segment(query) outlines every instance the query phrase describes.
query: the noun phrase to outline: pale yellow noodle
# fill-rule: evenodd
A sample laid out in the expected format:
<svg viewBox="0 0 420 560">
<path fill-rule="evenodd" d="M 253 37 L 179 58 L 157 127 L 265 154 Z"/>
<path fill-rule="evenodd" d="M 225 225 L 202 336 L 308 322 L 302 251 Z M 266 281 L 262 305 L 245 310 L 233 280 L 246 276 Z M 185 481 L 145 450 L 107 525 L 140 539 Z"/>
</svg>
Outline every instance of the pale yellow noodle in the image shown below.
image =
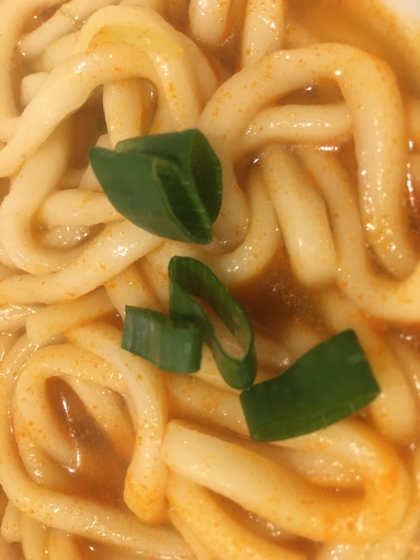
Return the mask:
<svg viewBox="0 0 420 560">
<path fill-rule="evenodd" d="M 227 25 L 227 20 L 231 2 L 224 0 L 214 0 L 212 3 L 205 0 L 191 0 L 188 12 L 189 20 L 193 37 L 212 46 L 216 46 L 222 43 L 227 37 L 228 32 Z"/>
<path fill-rule="evenodd" d="M 103 195 L 103 190 L 94 172 L 90 162 L 82 175 L 79 186 L 80 190 L 87 190 L 102 193 Z M 107 149 L 111 149 L 111 145 L 110 140 L 108 134 L 102 134 L 98 139 L 95 146 Z"/>
<path fill-rule="evenodd" d="M 244 132 L 248 124 L 266 104 L 292 91 L 306 86 L 315 79 L 329 78 L 335 80 L 341 89 L 354 125 L 354 137 L 359 173 L 359 198 L 367 235 L 378 257 L 389 271 L 396 276 L 405 276 L 413 270 L 416 260 L 408 235 L 407 223 L 399 203 L 406 170 L 405 137 L 402 102 L 394 76 L 389 67 L 358 49 L 349 46 L 320 44 L 303 50 L 279 51 L 236 74 L 221 86 L 203 111 L 199 121 L 199 127 L 208 137 L 221 161 L 229 169 L 229 157 L 239 136 Z M 394 98 L 394 103 L 388 104 L 389 97 Z"/>
<path fill-rule="evenodd" d="M 168 401 L 170 413 L 174 417 L 181 417 L 196 422 L 219 427 L 245 435 L 247 431 L 237 397 L 224 387 L 220 386 L 209 386 L 208 379 L 202 378 L 204 382 L 194 379 L 166 374 L 165 381 L 168 391 Z M 223 439 L 239 444 L 262 456 L 279 463 L 297 473 L 314 484 L 330 488 L 349 488 L 356 489 L 361 487 L 360 470 L 345 458 L 340 459 L 333 453 L 325 454 L 321 448 L 311 451 L 305 449 L 281 448 L 284 444 L 279 442 L 280 448 L 260 444 L 249 440 L 230 439 L 225 432 Z"/>
<path fill-rule="evenodd" d="M 297 359 L 301 357 L 312 348 L 321 342 L 323 339 L 322 335 L 310 326 L 299 322 L 289 321 L 284 322 L 280 322 L 280 326 L 276 334 L 285 343 L 292 353 L 292 356 Z"/>
<path fill-rule="evenodd" d="M 65 381 L 75 392 L 83 403 L 88 413 L 98 424 L 112 444 L 116 454 L 120 456 L 129 463 L 134 445 L 134 441 L 135 435 L 130 417 L 121 406 L 121 400 L 116 392 L 105 387 L 99 386 L 94 381 L 89 381 L 73 376 L 64 376 Z"/>
<path fill-rule="evenodd" d="M 112 149 L 119 141 L 141 135 L 142 127 L 142 89 L 142 81 L 138 80 L 126 80 L 105 84 L 103 88 L 103 103 L 106 122 Z"/>
<path fill-rule="evenodd" d="M 160 455 L 160 448 L 167 419 L 167 409 L 165 389 L 159 370 L 143 359 L 121 349 L 121 333 L 113 327 L 100 323 L 96 325 L 77 328 L 68 333 L 69 339 L 84 348 L 94 352 L 118 369 L 128 387 L 135 404 L 135 417 L 136 439 L 132 459 L 126 475 L 124 491 L 124 497 L 127 504 L 142 521 L 154 523 L 163 522 L 166 517 L 165 491 L 167 480 L 167 471 Z"/>
<path fill-rule="evenodd" d="M 90 237 L 92 237 L 90 228 L 87 226 L 57 226 L 51 229 L 41 232 L 39 238 L 44 246 L 51 249 L 68 251 L 75 247 L 80 247 L 80 245 Z"/>
<path fill-rule="evenodd" d="M 120 78 L 145 77 L 154 82 L 158 81 L 153 67 L 146 55 L 138 49 L 121 43 L 117 48 L 113 48 L 109 45 L 103 45 L 88 53 L 77 54 L 67 62 L 54 69 L 46 80 L 36 96 L 23 112 L 15 134 L 4 149 L 0 151 L 0 176 L 9 176 L 18 170 L 28 156 L 33 154 L 49 136 L 61 121 L 80 107 L 86 100 L 95 87 L 113 79 L 117 73 Z M 69 89 L 73 92 L 71 98 L 62 94 Z M 48 113 L 44 112 L 48 105 Z"/>
<path fill-rule="evenodd" d="M 54 413 L 48 405 L 48 400 L 45 383 L 48 378 L 60 375 L 73 375 L 89 380 L 93 380 L 100 385 L 105 382 L 100 378 L 112 374 L 114 379 L 118 377 L 114 370 L 109 371 L 109 364 L 90 353 L 67 345 L 60 345 L 38 351 L 26 363 L 17 381 L 15 392 L 17 406 L 28 429 L 34 443 L 41 448 L 44 452 L 69 468 L 75 469 L 80 461 L 78 450 L 66 436 L 55 420 Z M 107 377 L 105 377 L 106 382 L 112 387 Z"/>
<path fill-rule="evenodd" d="M 288 24 L 285 30 L 284 37 L 284 46 L 289 49 L 294 48 L 302 48 L 312 44 L 319 43 L 320 41 L 319 37 L 314 31 L 292 17 L 288 18 Z"/>
<path fill-rule="evenodd" d="M 32 482 L 22 467 L 9 430 L 8 403 L 14 390 L 14 375 L 34 350 L 23 336 L 3 363 L 0 374 L 3 381 L 0 396 L 0 417 L 2 456 L 0 467 L 0 482 L 8 497 L 20 510 L 40 522 L 65 531 L 110 544 L 118 545 L 128 549 L 142 551 L 154 558 L 172 553 L 186 559 L 191 558 L 190 552 L 182 541 L 167 527 L 155 527 L 143 524 L 134 517 L 113 508 L 98 505 L 88 500 L 51 491 Z"/>
<path fill-rule="evenodd" d="M 325 105 L 285 105 L 261 110 L 252 121 L 234 149 L 233 156 L 236 161 L 254 151 L 259 151 L 267 144 L 273 142 L 308 144 L 338 143 L 350 138 L 352 131 L 352 122 L 348 111 L 344 103 Z"/>
<path fill-rule="evenodd" d="M 74 188 L 69 190 L 57 191 L 50 194 L 44 201 L 39 210 L 39 214 L 41 219 L 47 228 L 53 228 L 60 225 L 71 226 L 89 226 L 103 223 L 107 223 L 122 219 L 122 217 L 111 204 L 109 200 L 104 193 L 99 193 L 88 190 Z"/>
<path fill-rule="evenodd" d="M 207 490 L 178 476 L 172 474 L 168 486 L 168 499 L 177 514 L 197 536 L 214 554 L 227 560 L 304 560 L 305 556 L 298 552 L 291 551 L 285 548 L 269 542 L 253 534 L 230 516 L 224 512 Z"/>
<path fill-rule="evenodd" d="M 64 3 L 64 0 L 22 0 L 18 2 L 11 0 L 3 0 L 2 5 L 2 15 L 0 21 L 0 122 L 10 119 L 18 115 L 13 93 L 12 78 L 10 61 L 22 30 L 26 22 L 29 13 L 41 11 L 47 7 L 58 6 Z"/>
<path fill-rule="evenodd" d="M 103 287 L 96 290 L 69 303 L 59 303 L 53 304 L 39 311 L 34 311 L 32 317 L 28 317 L 26 321 L 26 330 L 29 340 L 33 343 L 40 343 L 77 325 L 88 323 L 101 318 L 115 311 L 115 308 L 107 296 Z"/>
<path fill-rule="evenodd" d="M 26 558 L 32 558 L 35 560 L 43 560 L 45 557 L 45 551 L 48 550 L 48 530 L 46 526 L 26 515 L 20 515 L 20 526 L 23 552 Z"/>
<path fill-rule="evenodd" d="M 392 332 L 390 335 L 386 336 L 385 340 L 397 357 L 402 368 L 413 395 L 415 396 L 415 402 L 418 410 L 420 410 L 420 356 L 418 350 L 413 348 L 409 343 L 410 342 L 401 339 Z"/>
<path fill-rule="evenodd" d="M 35 211 L 41 202 L 57 185 L 67 165 L 69 154 L 68 138 L 69 132 L 66 128 L 60 127 L 42 146 L 32 158 L 28 158 L 16 179 L 12 183 L 10 194 L 4 200 L 0 209 L 0 233 L 4 248 L 14 265 L 24 271 L 34 275 L 59 270 L 80 255 L 84 248 L 78 247 L 66 252 L 59 251 L 44 247 L 33 238 L 32 223 Z M 34 180 L 37 187 L 34 189 Z"/>
<path fill-rule="evenodd" d="M 260 165 L 266 182 L 268 195 L 276 211 L 290 261 L 292 270 L 302 284 L 311 285 L 326 283 L 334 279 L 336 275 L 336 255 L 325 204 L 318 192 L 314 188 L 311 179 L 299 167 L 293 156 L 278 145 L 267 147 L 264 151 Z"/>
<path fill-rule="evenodd" d="M 335 545 L 324 545 L 321 552 L 314 558 L 317 560 L 331 560 L 331 558 L 338 560 L 404 560 L 407 558 L 411 558 L 410 553 L 412 549 L 411 543 L 417 538 L 420 524 L 420 507 L 418 502 L 411 506 L 397 528 L 384 538 L 378 542 L 361 546 L 345 544 Z"/>
<path fill-rule="evenodd" d="M 13 332 L 25 326 L 27 317 L 41 309 L 43 306 L 35 305 L 28 306 L 26 305 L 10 305 L 0 307 L 0 332 Z M 1 357 L 4 357 L 4 351 L 1 351 Z M 6 342 L 7 338 L 3 341 Z"/>
<path fill-rule="evenodd" d="M 49 556 L 51 560 L 83 560 L 83 557 L 71 534 L 61 531 L 52 528 L 49 533 L 48 548 Z"/>
<path fill-rule="evenodd" d="M 255 346 L 259 365 L 264 369 L 278 371 L 286 368 L 295 360 L 291 350 L 283 340 L 279 341 L 276 336 L 269 336 L 259 330 L 254 331 Z"/>
<path fill-rule="evenodd" d="M 340 540 L 351 543 L 363 543 L 383 537 L 399 522 L 408 504 L 410 491 L 408 476 L 391 447 L 387 447 L 375 433 L 364 426 L 351 421 L 343 422 L 319 432 L 312 438 L 314 444 L 316 438 L 321 444 L 320 448 L 330 448 L 329 433 L 335 433 L 354 440 L 354 445 L 344 450 L 335 440 L 332 452 L 339 455 L 343 450 L 352 463 L 359 466 L 365 489 L 364 497 L 338 496 L 310 485 L 289 471 L 239 447 L 183 426 L 173 420 L 166 431 L 162 454 L 170 469 L 176 473 L 227 497 L 237 502 L 243 507 L 296 534 L 328 542 Z M 306 448 L 306 442 L 311 440 L 311 435 L 291 440 L 292 447 L 301 442 Z"/>
<path fill-rule="evenodd" d="M 14 506 L 12 502 L 8 501 L 7 505 L 4 512 L 1 525 L 1 534 L 4 540 L 9 543 L 21 541 L 20 520 L 20 513 L 18 509 Z"/>
<path fill-rule="evenodd" d="M 325 455 L 320 453 L 290 449 L 287 449 L 283 458 L 284 464 L 313 483 L 317 485 L 342 489 L 360 489 L 362 483 L 361 478 L 356 469 L 347 463 Z"/>
<path fill-rule="evenodd" d="M 408 12 L 405 19 L 399 11 L 399 3 L 393 6 L 393 2 L 382 2 L 378 0 L 343 0 L 341 4 L 344 9 L 343 16 L 352 18 L 356 16 L 357 25 L 362 26 L 368 24 L 372 30 L 371 38 L 375 37 L 375 41 L 385 41 L 388 47 L 393 54 L 397 62 L 407 73 L 416 89 L 420 86 L 419 73 L 420 45 L 418 41 L 418 28 L 417 19 Z M 343 32 L 339 37 L 343 39 Z"/>
<path fill-rule="evenodd" d="M 26 107 L 32 100 L 36 95 L 42 85 L 48 77 L 48 72 L 37 72 L 28 75 L 23 78 L 21 82 L 20 100 L 23 107 Z"/>
<path fill-rule="evenodd" d="M 80 24 L 80 23 L 97 10 L 105 6 L 118 3 L 118 0 L 71 0 L 66 2 L 44 23 L 35 30 L 21 39 L 19 45 L 21 52 L 29 59 L 37 58 L 42 55 L 44 50 L 54 41 L 74 31 Z"/>
<path fill-rule="evenodd" d="M 42 274 L 36 277 L 30 275 L 16 276 L 3 280 L 0 284 L 0 301 L 7 302 L 18 301 L 24 303 L 34 302 L 53 303 L 60 301 L 72 300 L 86 294 L 104 283 L 128 266 L 161 244 L 162 240 L 138 228 L 125 220 L 108 227 L 87 248 L 82 255 L 56 274 Z"/>
<path fill-rule="evenodd" d="M 392 280 L 374 271 L 365 247 L 365 240 L 356 201 L 348 175 L 333 154 L 314 152 L 311 148 L 300 151 L 304 161 L 314 175 L 323 194 L 329 210 L 333 234 L 336 246 L 338 261 L 337 281 L 339 286 L 354 303 L 370 315 L 394 321 L 409 322 L 418 321 L 420 317 L 420 268 L 418 264 L 413 273 L 405 280 L 400 281 Z"/>
<path fill-rule="evenodd" d="M 34 442 L 28 426 L 17 404 L 17 400 L 15 396 L 11 409 L 11 414 L 14 431 L 16 435 L 16 442 L 21 460 L 29 477 L 36 483 L 61 492 L 65 489 L 69 489 L 69 482 L 67 473 L 58 467 L 58 463 L 52 458 L 48 451 L 44 451 L 41 447 Z"/>
<path fill-rule="evenodd" d="M 168 406 L 172 418 L 186 418 L 206 424 L 214 425 L 241 433 L 247 433 L 242 411 L 239 404 L 237 393 L 227 390 L 222 384 L 216 385 L 210 381 L 206 375 L 202 381 L 193 377 L 171 375 L 167 374 L 164 378 L 168 393 Z"/>
<path fill-rule="evenodd" d="M 71 33 L 51 43 L 45 50 L 39 64 L 42 69 L 47 72 L 51 72 L 56 67 L 68 61 L 74 54 L 77 48 L 77 37 L 76 33 Z"/>
<path fill-rule="evenodd" d="M 419 131 L 420 125 L 420 100 L 412 97 L 410 97 L 407 102 L 407 106 L 406 107 L 408 124 L 409 126 L 410 138 L 414 143 L 417 148 L 420 144 L 420 135 Z"/>
<path fill-rule="evenodd" d="M 266 55 L 278 50 L 282 48 L 285 23 L 284 17 L 285 6 L 283 0 L 248 0 L 247 2 L 241 48 L 242 67 L 249 66 L 258 61 Z"/>
<path fill-rule="evenodd" d="M 373 422 L 377 426 L 378 431 L 395 443 L 401 445 L 410 444 L 416 436 L 419 421 L 418 408 L 413 394 L 397 359 L 385 342 L 372 328 L 362 313 L 344 296 L 338 293 L 327 292 L 320 298 L 327 321 L 337 333 L 350 328 L 356 332 L 381 389 L 381 394 L 370 406 Z"/>
<path fill-rule="evenodd" d="M 245 237 L 240 245 L 233 251 L 220 256 L 215 256 L 199 254 L 198 258 L 212 269 L 221 281 L 228 286 L 238 285 L 260 275 L 268 265 L 278 249 L 281 241 L 278 225 L 274 209 L 267 194 L 267 190 L 262 175 L 258 169 L 252 169 L 247 180 L 246 189 L 249 197 L 250 225 Z M 235 234 L 240 240 L 242 236 L 240 230 Z"/>
<path fill-rule="evenodd" d="M 62 187 L 64 190 L 77 188 L 79 185 L 85 169 L 78 167 L 69 167 L 66 171 L 62 178 Z"/>
<path fill-rule="evenodd" d="M 197 560 L 218 560 L 217 556 L 213 554 L 193 532 L 192 532 L 190 528 L 180 517 L 172 508 L 168 513 L 170 521 L 173 525 L 182 536 L 189 545 L 195 555 Z"/>
<path fill-rule="evenodd" d="M 83 51 L 101 44 L 116 42 L 135 46 L 143 50 L 153 66 L 158 78 L 163 96 L 166 100 L 172 118 L 174 129 L 179 130 L 195 126 L 200 113 L 201 107 L 198 91 L 198 83 L 189 58 L 183 47 L 185 39 L 157 14 L 147 9 L 109 6 L 93 15 L 83 27 L 78 37 L 79 49 Z"/>
<path fill-rule="evenodd" d="M 412 183 L 416 186 L 420 185 L 420 154 L 414 153 L 410 153 L 408 160 L 408 172 L 410 176 Z"/>
<path fill-rule="evenodd" d="M 126 311 L 125 308 L 128 305 L 139 307 L 145 307 L 152 309 L 159 310 L 160 306 L 153 296 L 151 291 L 146 282 L 145 278 L 135 266 L 131 265 L 125 269 L 119 274 L 108 281 L 105 285 L 108 296 L 122 318 L 124 319 Z"/>
</svg>

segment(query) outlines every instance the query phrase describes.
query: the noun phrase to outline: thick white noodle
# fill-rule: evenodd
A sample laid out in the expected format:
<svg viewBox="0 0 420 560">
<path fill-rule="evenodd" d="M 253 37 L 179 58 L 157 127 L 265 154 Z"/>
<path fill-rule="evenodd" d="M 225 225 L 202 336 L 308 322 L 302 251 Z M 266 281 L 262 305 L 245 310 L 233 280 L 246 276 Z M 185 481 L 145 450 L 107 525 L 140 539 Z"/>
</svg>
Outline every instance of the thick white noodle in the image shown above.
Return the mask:
<svg viewBox="0 0 420 560">
<path fill-rule="evenodd" d="M 48 550 L 48 529 L 45 525 L 26 515 L 20 515 L 20 523 L 21 539 L 23 552 L 26 558 L 34 557 L 36 559 L 41 559 L 45 554 L 45 550 Z"/>
<path fill-rule="evenodd" d="M 260 165 L 266 182 L 268 195 L 276 211 L 293 272 L 303 285 L 313 285 L 330 282 L 336 275 L 336 255 L 325 204 L 320 194 L 314 187 L 312 180 L 299 166 L 294 157 L 280 146 L 275 145 L 266 148 L 263 153 Z"/>
<path fill-rule="evenodd" d="M 28 59 L 33 59 L 41 56 L 46 48 L 53 42 L 60 38 L 73 32 L 80 24 L 84 20 L 90 15 L 99 9 L 105 6 L 118 3 L 118 0 L 71 0 L 65 2 L 63 6 L 59 9 L 42 25 L 19 41 L 19 46 L 22 53 Z"/>
<path fill-rule="evenodd" d="M 141 230 L 128 221 L 124 220 L 108 227 L 86 249 L 79 258 L 73 261 L 65 268 L 59 272 L 42 274 L 36 277 L 30 275 L 16 276 L 3 280 L 0 284 L 0 302 L 9 302 L 18 301 L 28 303 L 36 302 L 53 303 L 60 301 L 72 300 L 86 294 L 103 284 L 131 264 L 162 244 L 162 239 L 156 237 Z"/>
<path fill-rule="evenodd" d="M 214 554 L 227 560 L 305 560 L 305 556 L 299 552 L 291 551 L 286 548 L 270 542 L 250 532 L 224 511 L 206 489 L 180 477 L 172 474 L 168 487 L 168 499 L 175 512 L 188 527 Z"/>
<path fill-rule="evenodd" d="M 98 323 L 97 325 L 76 328 L 68 333 L 69 339 L 81 347 L 92 351 L 115 366 L 119 371 L 129 390 L 135 405 L 136 440 L 130 465 L 127 471 L 124 490 L 124 498 L 128 506 L 141 520 L 151 523 L 158 523 L 166 520 L 166 497 L 167 469 L 161 458 L 160 449 L 167 420 L 167 409 L 165 388 L 159 370 L 143 359 L 121 349 L 121 335 L 120 331 L 108 325 Z"/>
<path fill-rule="evenodd" d="M 3 362 L 0 374 L 2 380 L 0 396 L 0 417 L 2 456 L 0 467 L 0 483 L 9 498 L 21 512 L 40 522 L 64 531 L 124 548 L 143 552 L 153 558 L 160 558 L 172 554 L 186 560 L 192 558 L 188 548 L 171 529 L 143 524 L 133 516 L 114 508 L 98 505 L 94 502 L 79 497 L 66 495 L 40 486 L 32 481 L 22 467 L 9 427 L 8 406 L 14 391 L 15 376 L 36 347 L 30 345 L 24 335 L 15 346 Z"/>
<path fill-rule="evenodd" d="M 2 520 L 1 527 L 1 532 L 2 536 L 5 541 L 10 543 L 17 542 L 21 542 L 20 519 L 20 513 L 18 509 L 14 506 L 12 502 L 8 501 L 4 513 Z"/>
<path fill-rule="evenodd" d="M 0 176 L 9 176 L 18 170 L 28 156 L 33 154 L 48 137 L 62 120 L 82 106 L 95 87 L 115 78 L 115 73 L 121 78 L 145 77 L 153 82 L 158 81 L 152 65 L 146 55 L 137 48 L 121 44 L 117 49 L 107 45 L 103 45 L 88 53 L 77 54 L 67 62 L 53 70 L 33 100 L 24 110 L 21 117 L 15 134 L 7 145 L 0 152 Z M 62 94 L 68 90 L 72 90 L 72 96 L 67 97 Z M 48 113 L 44 110 L 48 106 Z"/>
<path fill-rule="evenodd" d="M 373 421 L 379 431 L 393 442 L 400 445 L 406 445 L 411 443 L 415 437 L 419 420 L 416 401 L 399 363 L 392 351 L 387 346 L 386 342 L 376 333 L 362 313 L 348 301 L 346 297 L 338 293 L 326 293 L 321 296 L 321 300 L 326 319 L 335 331 L 339 332 L 351 328 L 356 332 L 374 373 L 381 390 L 381 394 L 370 406 Z"/>
<path fill-rule="evenodd" d="M 108 281 L 105 285 L 108 296 L 122 318 L 125 319 L 125 307 L 128 305 L 140 307 L 145 307 L 156 310 L 161 310 L 160 306 L 154 298 L 150 289 L 144 277 L 136 267 L 133 265 L 128 267 L 119 274 Z"/>
<path fill-rule="evenodd" d="M 344 103 L 325 105 L 287 105 L 265 109 L 258 113 L 234 148 L 233 156 L 236 162 L 253 151 L 258 152 L 267 144 L 273 142 L 308 144 L 334 144 L 350 138 L 352 130 L 352 122 L 348 111 Z"/>
<path fill-rule="evenodd" d="M 374 431 L 355 421 L 347 420 L 313 434 L 281 442 L 282 445 L 313 450 L 319 448 L 345 459 L 357 467 L 364 483 L 364 497 L 337 495 L 308 484 L 279 464 L 275 464 L 247 450 L 173 421 L 168 426 L 163 444 L 163 456 L 169 467 L 177 474 L 227 497 L 277 525 L 299 535 L 328 542 L 341 541 L 357 544 L 376 540 L 384 536 L 397 525 L 406 510 L 410 497 L 409 479 L 396 453 L 384 444 Z M 354 444 L 348 447 L 348 436 Z"/>
<path fill-rule="evenodd" d="M 142 129 L 143 85 L 141 80 L 126 80 L 122 81 L 108 83 L 103 86 L 103 100 L 105 119 L 112 149 L 120 141 L 134 137 L 141 136 Z"/>
<path fill-rule="evenodd" d="M 3 0 L 1 7 L 2 13 L 0 20 L 0 127 L 5 120 L 18 116 L 18 111 L 14 100 L 12 80 L 12 67 L 11 60 L 22 29 L 26 23 L 29 14 L 39 12 L 46 8 L 63 4 L 65 0 L 20 0 L 18 3 L 13 0 Z"/>
<path fill-rule="evenodd" d="M 32 225 L 35 212 L 42 201 L 57 185 L 67 165 L 69 156 L 69 130 L 65 127 L 59 127 L 55 133 L 45 142 L 34 156 L 27 159 L 17 178 L 13 181 L 10 193 L 3 201 L 0 210 L 0 234 L 4 248 L 14 265 L 24 271 L 34 275 L 60 270 L 68 263 L 81 254 L 84 248 L 78 247 L 64 252 L 44 247 L 33 238 Z"/>
<path fill-rule="evenodd" d="M 314 176 L 323 195 L 328 207 L 338 260 L 337 284 L 356 305 L 370 315 L 403 323 L 416 322 L 420 319 L 420 265 L 418 264 L 413 272 L 407 279 L 399 281 L 390 279 L 374 270 L 366 251 L 365 238 L 360 219 L 360 214 L 350 180 L 345 170 L 333 154 L 305 148 L 300 153 L 304 161 Z"/>
<path fill-rule="evenodd" d="M 90 226 L 103 223 L 109 223 L 117 220 L 121 220 L 122 216 L 116 211 L 104 193 L 99 193 L 83 189 L 69 189 L 61 191 L 55 191 L 48 196 L 40 207 L 39 212 L 40 218 L 47 228 L 53 228 L 57 226 Z"/>
<path fill-rule="evenodd" d="M 68 303 L 56 303 L 40 310 L 33 309 L 32 317 L 26 317 L 26 332 L 29 339 L 32 343 L 40 343 L 56 335 L 61 334 L 71 328 L 81 324 L 85 324 L 102 318 L 115 311 L 113 304 L 107 296 L 102 286 L 96 290 Z"/>
<path fill-rule="evenodd" d="M 231 169 L 230 159 L 238 139 L 265 105 L 297 89 L 303 88 L 317 79 L 327 78 L 336 81 L 340 88 L 353 122 L 354 130 L 355 151 L 358 164 L 359 200 L 367 236 L 378 257 L 389 272 L 397 277 L 404 277 L 412 271 L 417 261 L 408 234 L 408 226 L 400 203 L 406 172 L 406 155 L 403 105 L 394 75 L 388 66 L 360 50 L 347 46 L 335 44 L 319 44 L 303 50 L 280 51 L 237 73 L 221 86 L 207 105 L 199 120 L 199 126 L 209 139 L 222 163 L 227 169 Z M 391 97 L 395 103 L 388 104 Z"/>
<path fill-rule="evenodd" d="M 211 2 L 204 0 L 191 0 L 189 7 L 189 20 L 193 36 L 197 39 L 213 46 L 221 44 L 227 37 L 227 21 L 231 2 L 224 0 L 215 0 Z"/>
<path fill-rule="evenodd" d="M 48 547 L 49 557 L 53 560 L 84 560 L 81 552 L 79 548 L 71 535 L 65 532 L 54 529 L 52 529 L 49 534 Z"/>
<path fill-rule="evenodd" d="M 284 23 L 285 2 L 277 0 L 248 0 L 245 14 L 243 34 L 241 49 L 242 65 L 243 67 L 252 65 L 268 54 L 281 49 L 283 45 L 283 41 L 285 22 Z"/>
<path fill-rule="evenodd" d="M 166 100 L 176 131 L 195 126 L 201 110 L 201 102 L 198 91 L 198 83 L 188 53 L 183 49 L 185 38 L 156 13 L 147 9 L 109 6 L 93 15 L 83 27 L 78 36 L 79 49 L 83 51 L 96 46 L 104 42 L 121 42 L 135 46 L 143 50 L 152 64 L 157 75 L 163 96 Z"/>
</svg>

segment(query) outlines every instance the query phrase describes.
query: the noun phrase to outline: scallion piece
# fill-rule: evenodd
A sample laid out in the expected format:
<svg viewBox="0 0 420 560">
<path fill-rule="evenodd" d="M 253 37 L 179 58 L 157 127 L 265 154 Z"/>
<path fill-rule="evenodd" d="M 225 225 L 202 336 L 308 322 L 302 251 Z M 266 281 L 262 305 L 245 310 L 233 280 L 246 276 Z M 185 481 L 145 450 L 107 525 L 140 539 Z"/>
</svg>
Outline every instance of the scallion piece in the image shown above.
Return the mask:
<svg viewBox="0 0 420 560">
<path fill-rule="evenodd" d="M 190 243 L 206 244 L 212 241 L 212 224 L 220 211 L 222 186 L 221 167 L 217 157 L 205 137 L 196 129 L 161 135 L 153 135 L 125 140 L 117 144 L 115 151 L 97 147 L 90 150 L 90 159 L 92 167 L 105 193 L 115 208 L 130 221 L 149 232 L 162 237 Z"/>
<path fill-rule="evenodd" d="M 200 368 L 203 333 L 202 327 L 179 318 L 171 316 L 148 309 L 126 306 L 126 317 L 124 325 L 121 347 L 149 361 L 159 368 L 163 370 L 175 373 L 195 373 Z"/>
<path fill-rule="evenodd" d="M 170 310 L 172 314 L 202 326 L 204 340 L 210 349 L 221 374 L 228 384 L 237 389 L 243 389 L 251 386 L 255 379 L 256 373 L 256 357 L 254 343 L 253 331 L 246 314 L 242 308 L 208 267 L 196 259 L 176 256 L 171 259 L 168 270 L 170 297 Z M 226 352 L 218 339 L 209 316 L 200 303 L 195 298 L 200 298 L 212 307 L 238 341 L 243 351 L 243 357 L 235 358 Z"/>
<path fill-rule="evenodd" d="M 123 140 L 117 144 L 115 150 L 119 152 L 132 152 L 146 154 L 172 160 L 181 167 L 183 175 L 183 180 L 195 186 L 211 222 L 215 221 L 220 210 L 222 190 L 221 165 L 206 137 L 197 129 L 191 129 L 174 133 L 150 135 Z"/>
<path fill-rule="evenodd" d="M 321 343 L 309 351 L 282 374 L 274 378 L 252 386 L 241 393 L 240 399 L 251 436 L 254 440 L 271 441 L 286 439 L 313 432 L 339 421 L 366 406 L 379 395 L 380 389 L 354 331 L 346 330 Z"/>
</svg>

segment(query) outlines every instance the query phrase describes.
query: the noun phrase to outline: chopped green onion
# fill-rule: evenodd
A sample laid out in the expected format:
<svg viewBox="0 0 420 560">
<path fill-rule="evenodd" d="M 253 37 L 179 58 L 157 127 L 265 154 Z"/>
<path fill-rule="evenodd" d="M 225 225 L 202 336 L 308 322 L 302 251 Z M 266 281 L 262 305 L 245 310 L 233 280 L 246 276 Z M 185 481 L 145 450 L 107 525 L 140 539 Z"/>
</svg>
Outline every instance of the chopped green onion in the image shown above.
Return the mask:
<svg viewBox="0 0 420 560">
<path fill-rule="evenodd" d="M 146 309 L 127 306 L 121 347 L 148 360 L 161 369 L 176 373 L 193 373 L 200 368 L 202 344 L 204 340 L 211 350 L 220 372 L 228 384 L 237 389 L 247 388 L 254 382 L 256 374 L 256 360 L 252 328 L 246 314 L 241 307 L 207 266 L 195 259 L 187 257 L 173 257 L 170 262 L 168 272 L 169 276 L 170 306 L 171 316 Z M 193 297 L 199 297 L 211 306 L 235 337 L 243 350 L 243 356 L 237 359 L 226 352 L 217 337 L 210 318 L 200 303 Z"/>
<path fill-rule="evenodd" d="M 125 140 L 117 144 L 115 151 L 95 147 L 90 152 L 90 158 L 93 169 L 105 193 L 115 208 L 130 221 L 149 232 L 159 236 L 189 243 L 206 244 L 212 241 L 212 225 L 220 210 L 222 189 L 221 166 L 208 141 L 197 129 L 161 135 L 153 135 Z"/>
<path fill-rule="evenodd" d="M 202 347 L 203 330 L 200 325 L 193 324 L 180 318 L 171 316 L 148 309 L 126 306 L 126 317 L 124 325 L 121 347 L 149 361 L 162 370 L 178 373 L 192 373 L 197 371 L 200 367 Z"/>
<path fill-rule="evenodd" d="M 256 373 L 256 357 L 254 343 L 253 331 L 246 314 L 242 308 L 208 267 L 196 259 L 176 256 L 171 259 L 168 270 L 169 278 L 170 302 L 170 310 L 172 314 L 202 326 L 204 340 L 210 349 L 221 374 L 228 384 L 237 389 L 243 389 L 251 386 L 255 379 Z M 235 358 L 226 352 L 217 337 L 210 318 L 200 303 L 194 297 L 200 298 L 211 306 L 235 337 L 243 350 L 243 358 Z"/>
<path fill-rule="evenodd" d="M 222 190 L 221 165 L 217 157 L 205 136 L 197 129 L 191 129 L 186 131 L 164 134 L 150 135 L 128 139 L 118 143 L 115 148 L 117 152 L 132 152 L 146 154 L 172 160 L 181 167 L 183 174 L 183 180 L 195 186 L 211 222 L 215 221 L 220 210 Z"/>
<path fill-rule="evenodd" d="M 261 441 L 272 441 L 286 439 L 313 432 L 339 421 L 366 406 L 379 395 L 380 389 L 354 331 L 349 330 L 339 333 L 310 350 L 281 375 L 253 386 L 243 391 L 240 398 L 248 427 L 252 438 Z"/>
</svg>

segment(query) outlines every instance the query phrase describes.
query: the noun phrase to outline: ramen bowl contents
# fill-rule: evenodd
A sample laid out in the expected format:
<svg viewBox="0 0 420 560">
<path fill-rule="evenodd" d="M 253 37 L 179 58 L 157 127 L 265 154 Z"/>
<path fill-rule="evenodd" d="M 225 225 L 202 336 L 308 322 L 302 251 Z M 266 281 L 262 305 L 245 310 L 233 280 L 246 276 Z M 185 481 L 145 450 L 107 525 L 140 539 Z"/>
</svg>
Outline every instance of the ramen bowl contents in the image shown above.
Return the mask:
<svg viewBox="0 0 420 560">
<path fill-rule="evenodd" d="M 416 19 L 377 1 L 277 0 L 166 2 L 162 0 L 27 0 L 0 4 L 0 456 L 1 514 L 0 557 L 9 560 L 44 558 L 78 560 L 143 558 L 181 560 L 415 560 L 419 556 L 420 266 L 420 44 Z"/>
</svg>

